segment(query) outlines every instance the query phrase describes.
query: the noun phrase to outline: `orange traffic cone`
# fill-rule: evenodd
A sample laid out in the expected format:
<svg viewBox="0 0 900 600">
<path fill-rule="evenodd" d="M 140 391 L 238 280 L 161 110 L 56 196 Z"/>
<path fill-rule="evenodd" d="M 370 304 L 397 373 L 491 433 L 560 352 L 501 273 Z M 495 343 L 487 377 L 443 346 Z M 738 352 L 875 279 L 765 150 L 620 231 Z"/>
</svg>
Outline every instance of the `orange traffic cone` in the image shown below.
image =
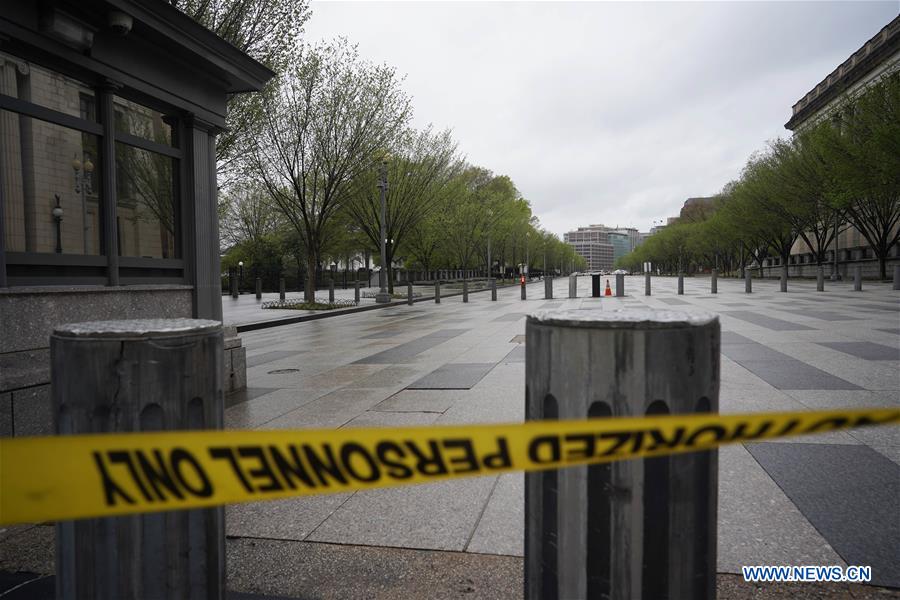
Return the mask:
<svg viewBox="0 0 900 600">
<path fill-rule="evenodd" d="M 609 281 L 607 278 L 606 282 L 606 286 L 604 294 L 606 296 L 612 296 L 612 291 L 610 287 Z"/>
</svg>

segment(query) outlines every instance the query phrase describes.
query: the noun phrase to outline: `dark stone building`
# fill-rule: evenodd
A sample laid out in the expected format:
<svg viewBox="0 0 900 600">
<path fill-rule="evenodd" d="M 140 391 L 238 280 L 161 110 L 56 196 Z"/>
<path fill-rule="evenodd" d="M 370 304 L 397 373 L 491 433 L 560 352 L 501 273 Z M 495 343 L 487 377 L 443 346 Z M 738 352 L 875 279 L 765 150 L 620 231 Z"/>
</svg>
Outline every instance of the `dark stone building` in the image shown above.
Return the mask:
<svg viewBox="0 0 900 600">
<path fill-rule="evenodd" d="M 0 13 L 0 435 L 29 435 L 50 432 L 48 336 L 59 323 L 118 318 L 191 317 L 222 320 L 216 190 L 215 138 L 224 125 L 228 95 L 259 90 L 273 73 L 162 0 L 95 0 L 42 2 L 6 0 Z"/>
</svg>

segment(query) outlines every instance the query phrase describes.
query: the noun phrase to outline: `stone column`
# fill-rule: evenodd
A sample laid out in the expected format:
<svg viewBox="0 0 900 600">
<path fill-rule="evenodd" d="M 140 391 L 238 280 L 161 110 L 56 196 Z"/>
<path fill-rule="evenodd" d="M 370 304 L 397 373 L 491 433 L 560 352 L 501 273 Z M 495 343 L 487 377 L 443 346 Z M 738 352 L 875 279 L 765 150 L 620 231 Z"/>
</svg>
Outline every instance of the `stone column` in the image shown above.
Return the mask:
<svg viewBox="0 0 900 600">
<path fill-rule="evenodd" d="M 552 277 L 545 275 L 544 282 L 544 287 L 545 299 L 553 299 L 553 284 Z"/>
<path fill-rule="evenodd" d="M 285 277 L 280 277 L 279 280 L 279 297 L 281 301 L 285 300 L 286 296 L 286 292 Z M 358 290 L 358 285 L 357 288 Z"/>
<path fill-rule="evenodd" d="M 862 291 L 862 267 L 857 265 L 854 269 L 854 291 Z"/>
<path fill-rule="evenodd" d="M 651 296 L 651 273 L 646 271 L 645 276 L 645 296 Z"/>
<path fill-rule="evenodd" d="M 440 285 L 441 285 L 440 280 L 436 280 L 434 283 L 434 300 L 436 304 L 439 304 L 441 300 L 440 295 L 441 294 Z"/>
<path fill-rule="evenodd" d="M 468 280 L 464 279 L 463 278 L 462 287 L 462 300 L 465 304 L 469 301 L 468 298 Z"/>
<path fill-rule="evenodd" d="M 262 285 L 261 278 L 257 277 L 255 279 L 255 296 L 258 301 L 262 298 Z"/>
<path fill-rule="evenodd" d="M 184 319 L 160 319 L 69 324 L 58 327 L 50 338 L 52 397 L 58 435 L 214 429 L 223 428 L 223 332 L 219 321 Z M 221 599 L 225 597 L 224 508 L 219 507 L 61 522 L 56 525 L 56 594 L 59 599 L 105 598 L 200 598 Z M 184 485 L 204 486 L 203 480 L 193 479 Z M 161 485 L 156 495 L 170 493 Z"/>
<path fill-rule="evenodd" d="M 900 264 L 894 265 L 893 278 L 893 290 L 900 290 Z"/>
<path fill-rule="evenodd" d="M 491 293 L 491 300 L 496 302 L 497 298 L 497 292 L 496 279 L 490 277 L 489 282 Z"/>
<path fill-rule="evenodd" d="M 624 286 L 624 274 L 617 274 L 615 277 L 615 297 L 624 297 L 625 293 Z"/>
<path fill-rule="evenodd" d="M 717 281 L 718 273 L 717 269 L 711 269 L 711 294 L 717 294 Z"/>
<path fill-rule="evenodd" d="M 717 512 L 717 450 L 525 473 L 525 599 L 614 598 L 675 598 L 714 599 L 716 592 Z M 715 314 L 648 310 L 600 311 L 540 311 L 526 322 L 526 420 L 572 419 L 718 412 L 720 327 Z"/>
<path fill-rule="evenodd" d="M 577 298 L 577 275 L 569 275 L 569 298 Z"/>
<path fill-rule="evenodd" d="M 788 270 L 788 264 L 782 265 L 782 269 L 780 283 L 780 292 L 787 292 Z"/>
<path fill-rule="evenodd" d="M 745 270 L 745 293 L 752 293 L 752 278 L 751 271 L 749 268 Z"/>
<path fill-rule="evenodd" d="M 817 291 L 820 292 L 824 291 L 824 267 L 820 264 L 817 269 L 817 277 L 816 281 L 817 287 Z"/>
<path fill-rule="evenodd" d="M 677 291 L 677 295 L 683 295 L 684 293 L 684 277 L 683 273 L 678 272 Z"/>
</svg>

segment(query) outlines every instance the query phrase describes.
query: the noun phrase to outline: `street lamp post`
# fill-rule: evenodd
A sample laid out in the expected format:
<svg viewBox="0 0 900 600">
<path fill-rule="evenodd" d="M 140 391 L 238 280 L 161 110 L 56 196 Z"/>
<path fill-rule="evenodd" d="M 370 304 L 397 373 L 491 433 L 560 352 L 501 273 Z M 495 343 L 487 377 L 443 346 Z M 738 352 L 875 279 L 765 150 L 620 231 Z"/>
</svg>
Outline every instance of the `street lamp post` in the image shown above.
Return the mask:
<svg viewBox="0 0 900 600">
<path fill-rule="evenodd" d="M 84 244 L 83 253 L 89 254 L 90 239 L 86 201 L 86 196 L 92 193 L 92 174 L 94 166 L 89 156 L 85 156 L 84 164 L 76 157 L 72 163 L 75 181 L 74 191 L 81 196 L 83 219 L 82 223 Z"/>
<path fill-rule="evenodd" d="M 391 299 L 390 295 L 387 291 L 387 256 L 386 245 L 387 241 L 386 220 L 386 194 L 388 189 L 387 170 L 387 158 L 383 157 L 381 161 L 380 178 L 378 185 L 380 189 L 381 210 L 380 229 L 380 246 L 381 258 L 380 283 L 380 291 L 376 294 L 375 303 L 389 303 Z"/>
<path fill-rule="evenodd" d="M 244 264 L 243 261 L 239 261 L 239 294 L 240 292 L 240 288 L 242 288 L 243 272 L 243 268 Z"/>
<path fill-rule="evenodd" d="M 55 195 L 56 205 L 51 212 L 53 218 L 56 224 L 56 246 L 55 253 L 62 253 L 61 238 L 61 222 L 63 218 L 63 210 L 60 205 L 60 199 L 59 194 Z"/>
</svg>

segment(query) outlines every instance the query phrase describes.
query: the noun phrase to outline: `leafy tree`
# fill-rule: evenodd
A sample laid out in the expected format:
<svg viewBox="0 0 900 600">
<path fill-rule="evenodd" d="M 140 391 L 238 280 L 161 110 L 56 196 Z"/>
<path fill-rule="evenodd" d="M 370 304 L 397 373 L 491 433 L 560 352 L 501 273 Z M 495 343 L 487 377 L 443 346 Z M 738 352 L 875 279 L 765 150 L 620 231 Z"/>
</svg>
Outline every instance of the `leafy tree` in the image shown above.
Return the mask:
<svg viewBox="0 0 900 600">
<path fill-rule="evenodd" d="M 171 5 L 183 12 L 237 48 L 264 64 L 280 75 L 298 58 L 299 41 L 303 26 L 310 16 L 308 0 L 168 0 Z M 219 175 L 225 180 L 219 184 L 228 184 L 234 174 L 239 172 L 241 159 L 246 155 L 247 147 L 263 116 L 259 100 L 254 94 L 236 94 L 229 99 L 226 129 L 217 136 L 216 152 Z"/>
<path fill-rule="evenodd" d="M 461 162 L 457 155 L 457 147 L 448 130 L 435 134 L 430 127 L 421 132 L 405 131 L 381 166 L 377 161 L 355 178 L 345 205 L 348 215 L 374 248 L 380 254 L 381 218 L 380 177 L 379 166 L 385 170 L 388 182 L 385 225 L 386 237 L 390 241 L 386 246 L 387 271 L 389 291 L 393 292 L 393 265 L 398 248 L 402 246 L 407 235 L 445 199 L 452 189 L 451 180 L 461 171 Z"/>
<path fill-rule="evenodd" d="M 394 68 L 373 65 L 361 59 L 356 48 L 342 39 L 335 42 L 305 48 L 298 62 L 263 97 L 264 117 L 250 157 L 253 172 L 262 182 L 271 200 L 298 233 L 305 250 L 308 273 L 314 273 L 325 247 L 330 220 L 348 199 L 352 181 L 371 165 L 371 158 L 378 149 L 391 146 L 398 131 L 402 130 L 410 117 L 410 100 L 401 90 Z M 305 300 L 314 300 L 314 282 L 307 278 Z"/>
<path fill-rule="evenodd" d="M 841 208 L 849 221 L 862 235 L 872 248 L 878 260 L 880 277 L 886 279 L 886 259 L 900 237 L 900 118 L 900 74 L 895 73 L 870 88 L 859 97 L 844 105 L 836 118 L 837 126 L 823 124 L 817 132 L 829 177 L 827 183 L 829 196 Z"/>
</svg>

